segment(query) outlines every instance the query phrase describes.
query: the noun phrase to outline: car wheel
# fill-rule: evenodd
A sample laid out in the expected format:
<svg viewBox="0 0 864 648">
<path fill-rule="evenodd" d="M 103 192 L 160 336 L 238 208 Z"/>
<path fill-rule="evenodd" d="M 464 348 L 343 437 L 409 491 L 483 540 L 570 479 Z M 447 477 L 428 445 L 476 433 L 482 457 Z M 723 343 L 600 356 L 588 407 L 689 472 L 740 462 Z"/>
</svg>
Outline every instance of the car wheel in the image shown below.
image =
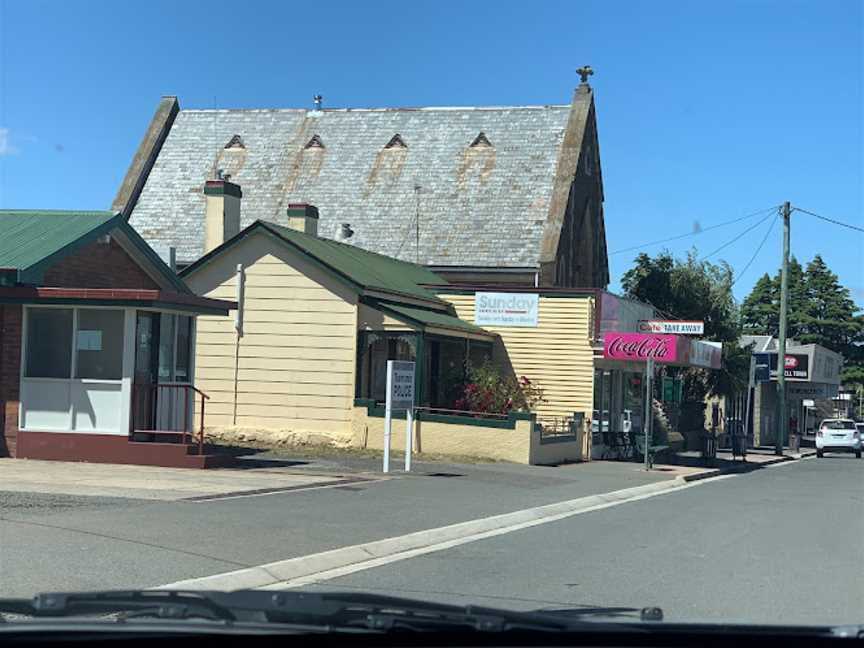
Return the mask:
<svg viewBox="0 0 864 648">
<path fill-rule="evenodd" d="M 817 449 L 816 454 L 817 458 L 822 458 L 824 455 L 824 451 L 821 449 Z"/>
<path fill-rule="evenodd" d="M 859 450 L 855 452 L 855 454 L 856 458 L 860 459 L 862 456 L 862 452 L 863 451 Z"/>
</svg>

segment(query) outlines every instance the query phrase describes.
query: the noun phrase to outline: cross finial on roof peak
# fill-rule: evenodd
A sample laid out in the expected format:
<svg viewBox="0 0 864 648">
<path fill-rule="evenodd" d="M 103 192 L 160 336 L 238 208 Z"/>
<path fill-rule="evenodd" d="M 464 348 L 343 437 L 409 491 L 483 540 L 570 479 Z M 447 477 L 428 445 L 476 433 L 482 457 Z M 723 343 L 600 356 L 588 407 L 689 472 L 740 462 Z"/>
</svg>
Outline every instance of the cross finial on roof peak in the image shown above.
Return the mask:
<svg viewBox="0 0 864 648">
<path fill-rule="evenodd" d="M 593 68 L 589 65 L 585 65 L 575 70 L 580 76 L 582 84 L 588 84 L 588 77 L 594 74 Z"/>
</svg>

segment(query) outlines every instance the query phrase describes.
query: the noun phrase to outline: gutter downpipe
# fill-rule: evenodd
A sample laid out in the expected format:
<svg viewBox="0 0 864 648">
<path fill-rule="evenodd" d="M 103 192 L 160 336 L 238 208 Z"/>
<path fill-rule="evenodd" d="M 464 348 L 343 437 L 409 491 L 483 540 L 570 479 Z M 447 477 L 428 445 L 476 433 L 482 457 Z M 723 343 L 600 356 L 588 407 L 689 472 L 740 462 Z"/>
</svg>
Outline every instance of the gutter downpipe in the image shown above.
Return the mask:
<svg viewBox="0 0 864 648">
<path fill-rule="evenodd" d="M 234 370 L 233 383 L 233 409 L 232 422 L 236 427 L 237 421 L 238 388 L 239 368 L 239 357 L 240 341 L 243 334 L 244 288 L 244 269 L 243 264 L 237 264 L 236 269 L 236 295 L 237 307 L 234 318 L 235 338 Z"/>
</svg>

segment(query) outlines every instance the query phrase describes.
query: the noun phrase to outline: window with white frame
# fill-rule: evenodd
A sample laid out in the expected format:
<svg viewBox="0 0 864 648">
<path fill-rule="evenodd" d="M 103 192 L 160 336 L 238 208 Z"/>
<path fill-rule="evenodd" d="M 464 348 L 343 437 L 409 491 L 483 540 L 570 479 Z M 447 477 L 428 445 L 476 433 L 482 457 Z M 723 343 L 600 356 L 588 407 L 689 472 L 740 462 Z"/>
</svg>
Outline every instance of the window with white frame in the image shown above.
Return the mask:
<svg viewBox="0 0 864 648">
<path fill-rule="evenodd" d="M 114 309 L 59 308 L 31 307 L 27 309 L 26 350 L 24 377 L 30 378 L 72 379 L 74 363 L 74 378 L 113 381 L 122 379 L 124 323 L 124 310 Z"/>
<path fill-rule="evenodd" d="M 47 308 L 29 308 L 27 318 L 27 343 L 24 376 L 31 378 L 51 378 L 68 379 L 71 375 L 73 316 L 73 309 Z"/>
</svg>

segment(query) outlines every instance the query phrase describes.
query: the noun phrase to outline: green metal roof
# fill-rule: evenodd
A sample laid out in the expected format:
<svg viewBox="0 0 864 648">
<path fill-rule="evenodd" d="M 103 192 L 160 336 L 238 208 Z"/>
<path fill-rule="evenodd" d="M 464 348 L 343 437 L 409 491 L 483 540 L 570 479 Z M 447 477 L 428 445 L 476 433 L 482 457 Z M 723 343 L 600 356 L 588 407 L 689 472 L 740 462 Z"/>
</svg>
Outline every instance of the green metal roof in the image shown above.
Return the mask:
<svg viewBox="0 0 864 648">
<path fill-rule="evenodd" d="M 326 267 L 359 288 L 403 295 L 441 304 L 446 304 L 433 291 L 423 288 L 418 284 L 440 284 L 445 282 L 440 276 L 419 265 L 399 260 L 332 240 L 318 237 L 286 227 L 263 221 L 256 221 L 233 238 L 211 251 L 183 270 L 180 276 L 186 276 L 226 249 L 258 229 L 263 229 L 282 241 Z"/>
<path fill-rule="evenodd" d="M 419 286 L 422 283 L 432 284 L 444 282 L 442 278 L 422 266 L 402 261 L 343 243 L 307 234 L 290 228 L 269 223 L 264 225 L 285 239 L 366 289 L 378 290 L 415 296 L 428 300 L 440 301 L 436 294 Z"/>
<path fill-rule="evenodd" d="M 373 307 L 387 311 L 391 311 L 394 316 L 404 318 L 426 327 L 432 327 L 463 331 L 469 333 L 490 337 L 494 335 L 479 327 L 460 319 L 454 315 L 443 312 L 385 302 L 378 302 L 369 304 Z"/>
<path fill-rule="evenodd" d="M 113 212 L 101 211 L 17 210 L 0 210 L 0 269 L 26 271 L 38 265 L 64 250 L 68 246 L 76 243 L 83 237 L 103 228 L 110 229 L 113 225 L 108 224 L 117 219 L 118 224 L 122 218 Z"/>
</svg>

